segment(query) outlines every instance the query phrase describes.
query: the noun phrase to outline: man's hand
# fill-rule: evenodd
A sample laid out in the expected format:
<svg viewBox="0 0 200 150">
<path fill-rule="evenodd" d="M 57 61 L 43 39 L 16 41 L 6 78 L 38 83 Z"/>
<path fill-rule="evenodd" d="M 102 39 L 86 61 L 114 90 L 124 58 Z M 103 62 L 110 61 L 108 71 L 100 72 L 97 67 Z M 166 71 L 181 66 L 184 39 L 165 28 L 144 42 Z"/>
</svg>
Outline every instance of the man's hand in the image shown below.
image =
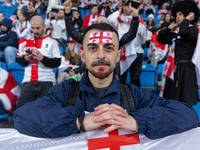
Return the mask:
<svg viewBox="0 0 200 150">
<path fill-rule="evenodd" d="M 135 131 L 137 130 L 137 123 L 135 119 L 132 116 L 128 115 L 127 114 L 125 110 L 122 107 L 115 104 L 110 104 L 112 105 L 106 104 L 102 105 L 101 105 L 94 109 L 96 110 L 95 115 L 99 116 L 96 120 L 96 122 L 101 123 L 106 123 L 104 124 L 109 126 L 105 129 L 104 128 L 104 132 L 110 132 L 116 129 L 121 128 L 126 130 Z"/>
<path fill-rule="evenodd" d="M 168 26 L 169 30 L 170 28 L 171 30 L 176 28 L 177 26 L 178 28 L 178 24 L 174 22 L 173 22 Z"/>
<path fill-rule="evenodd" d="M 89 115 L 85 116 L 83 123 L 86 131 L 96 130 L 101 128 L 102 127 L 106 126 L 108 128 L 104 129 L 104 132 L 110 132 L 116 129 L 120 128 L 132 131 L 136 131 L 137 129 L 137 123 L 136 121 L 132 116 L 128 115 L 127 114 L 125 110 L 121 107 L 115 104 L 110 104 L 112 105 L 106 104 L 102 104 L 104 105 L 98 105 L 100 106 L 96 107 L 94 112 L 93 112 Z M 78 128 L 80 127 L 79 123 L 77 123 Z"/>
<path fill-rule="evenodd" d="M 25 60 L 27 61 L 31 61 L 29 60 L 33 59 L 33 54 L 25 53 Z"/>
<path fill-rule="evenodd" d="M 137 8 L 137 9 L 131 6 L 131 3 L 129 3 L 129 10 L 130 8 L 133 12 L 133 17 L 138 17 L 139 15 L 139 8 Z"/>
<path fill-rule="evenodd" d="M 194 20 L 195 16 L 193 12 L 191 12 L 187 15 L 189 16 L 186 16 L 186 20 L 187 18 L 190 22 Z"/>
<path fill-rule="evenodd" d="M 42 61 L 43 57 L 44 57 L 38 50 L 34 50 L 33 54 L 33 58 L 37 59 L 38 61 Z"/>
<path fill-rule="evenodd" d="M 71 0 L 66 0 L 63 5 L 65 10 L 65 13 L 70 13 L 71 11 L 72 4 Z"/>
</svg>

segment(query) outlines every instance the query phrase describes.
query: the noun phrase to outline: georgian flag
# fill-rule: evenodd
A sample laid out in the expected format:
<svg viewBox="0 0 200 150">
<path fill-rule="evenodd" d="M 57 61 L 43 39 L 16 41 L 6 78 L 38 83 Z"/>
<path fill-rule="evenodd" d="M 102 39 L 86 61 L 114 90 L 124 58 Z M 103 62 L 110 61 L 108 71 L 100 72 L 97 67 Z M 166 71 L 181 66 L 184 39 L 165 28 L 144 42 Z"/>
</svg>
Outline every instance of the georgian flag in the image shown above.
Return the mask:
<svg viewBox="0 0 200 150">
<path fill-rule="evenodd" d="M 157 41 L 158 32 L 154 32 L 153 36 L 152 37 L 152 41 L 151 39 L 150 45 L 148 50 L 148 54 L 153 53 L 155 54 L 155 61 L 157 62 L 163 59 L 167 53 L 168 45 L 169 44 L 162 44 Z"/>
<path fill-rule="evenodd" d="M 88 145 L 88 150 L 108 150 L 141 150 L 140 139 L 138 134 L 135 134 L 131 131 L 121 129 L 117 129 L 113 131 L 108 133 L 105 133 L 101 130 L 91 131 L 87 133 Z"/>
<path fill-rule="evenodd" d="M 121 50 L 120 66 L 120 75 L 122 75 L 130 66 L 135 59 L 136 59 L 137 55 L 133 41 L 132 39 L 132 41 L 124 45 Z M 119 39 L 121 39 L 123 35 L 122 33 L 120 36 L 119 34 Z"/>
<path fill-rule="evenodd" d="M 113 43 L 112 40 L 112 33 L 108 31 L 102 32 L 97 31 L 92 33 L 91 33 L 89 37 L 89 43 L 98 43 L 96 44 L 101 43 Z"/>
<path fill-rule="evenodd" d="M 9 73 L 5 70 L 1 68 L 0 69 L 0 99 L 6 111 L 10 112 L 14 109 L 15 105 L 16 102 L 20 95 L 20 88 L 17 82 L 13 76 L 13 75 Z"/>
<path fill-rule="evenodd" d="M 200 141 L 199 143 L 200 135 L 200 128 L 196 128 L 185 132 L 173 135 L 158 139 L 152 140 L 146 137 L 145 135 L 141 134 L 125 133 L 119 129 L 117 134 L 116 131 L 112 133 L 107 134 L 106 132 L 104 135 L 103 131 L 94 132 L 92 131 L 84 133 L 78 134 L 72 134 L 71 136 L 59 138 L 38 138 L 25 135 L 18 132 L 14 129 L 0 129 L 0 140 L 1 150 L 20 150 L 18 149 L 28 150 L 34 149 L 47 150 L 95 150 L 90 146 L 93 145 L 98 150 L 106 149 L 107 150 L 138 150 L 140 147 L 140 150 L 200 150 Z M 96 142 L 94 142 L 100 140 L 101 144 Z M 98 149 L 98 145 L 101 149 Z M 105 148 L 101 148 L 102 147 L 107 147 Z M 120 139 L 124 138 L 124 140 Z"/>
</svg>

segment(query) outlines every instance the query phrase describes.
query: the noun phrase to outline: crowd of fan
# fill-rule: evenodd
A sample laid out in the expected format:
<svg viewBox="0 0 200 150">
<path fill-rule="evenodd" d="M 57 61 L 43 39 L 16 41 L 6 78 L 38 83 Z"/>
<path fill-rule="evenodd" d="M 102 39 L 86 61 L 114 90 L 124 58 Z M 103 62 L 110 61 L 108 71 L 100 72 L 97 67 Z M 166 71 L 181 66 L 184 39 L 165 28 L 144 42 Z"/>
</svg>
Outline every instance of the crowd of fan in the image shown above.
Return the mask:
<svg viewBox="0 0 200 150">
<path fill-rule="evenodd" d="M 56 39 L 59 43 L 61 47 L 65 50 L 67 38 L 64 18 L 65 16 L 64 8 L 60 0 L 48 0 L 50 1 L 42 0 L 21 0 L 23 1 L 17 0 L 13 0 L 12 3 L 8 0 L 4 0 L 6 1 L 1 5 L 8 7 L 12 7 L 13 4 L 16 8 L 15 13 L 8 18 L 12 23 L 12 28 L 8 27 L 11 31 L 15 31 L 17 33 L 17 37 L 9 36 L 9 42 L 3 47 L 1 47 L 1 52 L 4 52 L 6 59 L 7 67 L 14 61 L 17 53 L 17 47 L 16 43 L 17 39 L 22 39 L 26 37 L 31 34 L 31 26 L 29 22 L 32 16 L 37 15 L 43 15 L 47 13 L 45 21 L 46 27 L 46 33 L 51 35 L 51 37 Z M 106 18 L 115 11 L 118 11 L 122 6 L 122 0 L 102 0 L 98 1 L 94 0 L 86 0 L 74 1 L 72 0 L 72 4 L 73 16 L 72 16 L 74 27 L 77 31 L 84 32 L 85 28 L 89 27 L 89 24 L 93 24 L 99 16 L 105 16 Z M 152 0 L 143 1 L 143 2 L 140 6 L 140 14 L 146 14 L 147 18 L 143 18 L 145 26 L 146 26 L 148 34 L 147 39 L 147 43 L 142 47 L 145 48 L 149 46 L 149 41 L 151 40 L 152 34 L 160 28 L 161 23 L 166 22 L 171 22 L 173 19 L 170 14 L 170 5 L 165 1 L 159 1 L 159 5 L 162 5 L 161 9 L 156 13 L 157 5 L 152 5 Z M 87 14 L 83 19 L 79 9 L 91 9 L 92 15 L 98 15 L 91 21 Z M 0 12 L 0 21 L 4 20 L 4 12 Z M 10 58 L 6 53 L 12 53 L 9 51 L 16 51 L 11 55 L 15 55 Z M 159 22 L 154 20 L 160 20 L 158 25 L 157 23 Z M 7 47 L 10 47 L 10 49 L 6 50 Z M 4 40 L 2 38 L 0 42 Z M 3 32 L 0 33 L 4 34 Z"/>
<path fill-rule="evenodd" d="M 58 41 L 59 45 L 64 51 L 63 55 L 64 61 L 68 61 L 71 65 L 78 66 L 82 63 L 81 62 L 79 55 L 74 52 L 75 46 L 76 41 L 68 37 L 66 26 L 66 22 L 65 18 L 66 12 L 66 8 L 64 8 L 62 1 L 58 0 L 29 0 L 13 0 L 11 3 L 9 0 L 5 0 L 5 2 L 3 2 L 1 7 L 11 7 L 14 5 L 16 9 L 15 13 L 8 18 L 10 19 L 4 19 L 4 12 L 0 12 L 0 23 L 1 27 L 0 40 L 0 57 L 5 56 L 5 60 L 7 67 L 15 61 L 18 51 L 18 40 L 28 37 L 31 33 L 32 28 L 30 22 L 29 22 L 33 16 L 38 15 L 45 16 L 45 34 L 50 36 Z M 84 33 L 85 29 L 96 22 L 97 23 L 97 17 L 103 19 L 103 23 L 104 22 L 110 23 L 107 18 L 113 13 L 117 11 L 121 12 L 122 4 L 121 0 L 79 0 L 72 0 L 72 6 L 71 8 L 73 25 L 76 31 Z M 146 26 L 147 31 L 147 35 L 146 42 L 142 46 L 143 49 L 148 48 L 152 37 L 153 33 L 159 30 L 164 22 L 168 24 L 174 20 L 170 12 L 170 9 L 174 1 L 167 2 L 166 0 L 160 1 L 157 3 L 151 0 L 144 0 L 139 7 L 140 11 L 140 22 Z M 70 67 L 63 71 L 64 74 L 59 73 L 60 78 L 58 78 L 59 82 L 69 78 L 73 78 L 80 81 L 82 71 L 79 69 L 73 69 Z M 80 10 L 84 10 L 86 12 L 91 8 L 91 13 L 87 14 L 82 18 L 83 15 L 81 14 Z M 67 47 L 68 51 L 64 52 Z M 128 23 L 130 24 L 131 18 Z M 63 59 L 61 63 L 62 66 Z M 100 19 L 98 21 L 101 22 Z"/>
</svg>

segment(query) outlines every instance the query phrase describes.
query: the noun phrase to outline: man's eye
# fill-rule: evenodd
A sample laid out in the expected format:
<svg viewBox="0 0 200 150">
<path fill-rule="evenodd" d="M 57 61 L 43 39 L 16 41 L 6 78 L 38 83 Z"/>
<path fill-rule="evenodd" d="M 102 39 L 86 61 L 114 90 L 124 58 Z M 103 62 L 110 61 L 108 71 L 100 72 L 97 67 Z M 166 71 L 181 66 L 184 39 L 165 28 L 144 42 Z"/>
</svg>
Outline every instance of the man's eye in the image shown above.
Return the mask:
<svg viewBox="0 0 200 150">
<path fill-rule="evenodd" d="M 94 46 L 91 46 L 90 45 L 89 50 L 94 51 L 98 49 Z"/>
<path fill-rule="evenodd" d="M 111 51 L 115 48 L 111 47 L 106 47 L 105 48 L 107 51 Z"/>
</svg>

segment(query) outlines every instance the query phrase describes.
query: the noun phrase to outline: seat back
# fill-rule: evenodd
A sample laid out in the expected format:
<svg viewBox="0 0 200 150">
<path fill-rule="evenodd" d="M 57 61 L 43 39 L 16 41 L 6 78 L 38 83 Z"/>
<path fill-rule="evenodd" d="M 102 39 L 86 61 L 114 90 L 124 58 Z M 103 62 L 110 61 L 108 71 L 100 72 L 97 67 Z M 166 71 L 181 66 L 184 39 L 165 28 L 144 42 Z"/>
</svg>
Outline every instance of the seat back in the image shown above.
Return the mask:
<svg viewBox="0 0 200 150">
<path fill-rule="evenodd" d="M 24 75 L 25 67 L 20 66 L 17 62 L 15 62 L 11 64 L 10 65 L 7 70 L 7 71 L 13 75 L 17 82 L 18 82 L 19 86 L 22 86 L 22 82 Z"/>
<path fill-rule="evenodd" d="M 6 63 L 4 62 L 0 62 L 0 65 L 2 69 L 6 70 Z"/>
<path fill-rule="evenodd" d="M 142 71 L 140 77 L 141 87 L 156 87 L 157 71 L 153 65 L 151 64 L 143 64 L 142 67 Z"/>
</svg>

